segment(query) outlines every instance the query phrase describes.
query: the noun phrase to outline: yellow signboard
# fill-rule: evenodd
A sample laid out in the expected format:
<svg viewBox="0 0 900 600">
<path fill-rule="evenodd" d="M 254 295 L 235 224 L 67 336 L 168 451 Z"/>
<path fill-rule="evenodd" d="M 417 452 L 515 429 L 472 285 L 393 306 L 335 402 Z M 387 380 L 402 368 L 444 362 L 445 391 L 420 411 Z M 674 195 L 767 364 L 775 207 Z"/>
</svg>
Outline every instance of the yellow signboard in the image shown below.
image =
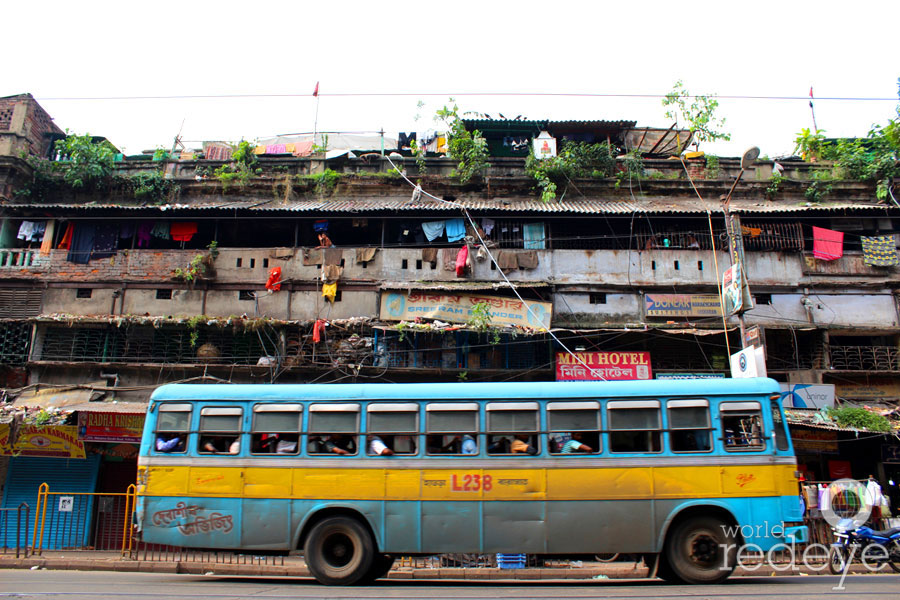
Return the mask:
<svg viewBox="0 0 900 600">
<path fill-rule="evenodd" d="M 384 292 L 381 299 L 380 316 L 381 320 L 401 321 L 405 320 L 412 321 L 417 317 L 457 323 L 466 323 L 473 315 L 473 307 L 478 304 L 487 304 L 492 325 L 515 325 L 536 329 L 549 329 L 551 320 L 552 306 L 549 302 L 530 301 L 524 302 L 517 299 L 471 294 L 446 294 L 426 292 Z"/>
<path fill-rule="evenodd" d="M 2 442 L 9 437 L 9 427 L 0 430 L 0 451 L 5 455 L 47 457 L 78 458 L 82 459 L 86 458 L 84 445 L 77 437 L 77 426 L 54 426 L 22 425 L 17 428 L 15 440 L 11 448 Z"/>
</svg>

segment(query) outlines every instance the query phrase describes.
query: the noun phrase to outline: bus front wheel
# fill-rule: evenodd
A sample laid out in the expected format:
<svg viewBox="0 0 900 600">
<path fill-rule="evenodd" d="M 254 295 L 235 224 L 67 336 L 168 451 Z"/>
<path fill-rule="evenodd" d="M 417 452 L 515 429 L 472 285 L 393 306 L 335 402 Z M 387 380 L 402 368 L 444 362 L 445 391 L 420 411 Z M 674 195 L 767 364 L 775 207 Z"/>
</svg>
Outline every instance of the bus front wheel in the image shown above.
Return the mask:
<svg viewBox="0 0 900 600">
<path fill-rule="evenodd" d="M 737 545 L 734 536 L 729 533 L 727 524 L 714 517 L 691 517 L 675 525 L 666 540 L 666 565 L 674 577 L 684 582 L 694 584 L 710 584 L 719 583 L 728 578 L 735 568 L 735 553 Z"/>
<path fill-rule="evenodd" d="M 308 569 L 318 582 L 328 585 L 352 585 L 361 581 L 370 571 L 375 556 L 374 543 L 368 529 L 356 519 L 349 517 L 331 517 L 323 520 L 314 526 L 307 538 L 304 547 L 304 554 Z"/>
</svg>

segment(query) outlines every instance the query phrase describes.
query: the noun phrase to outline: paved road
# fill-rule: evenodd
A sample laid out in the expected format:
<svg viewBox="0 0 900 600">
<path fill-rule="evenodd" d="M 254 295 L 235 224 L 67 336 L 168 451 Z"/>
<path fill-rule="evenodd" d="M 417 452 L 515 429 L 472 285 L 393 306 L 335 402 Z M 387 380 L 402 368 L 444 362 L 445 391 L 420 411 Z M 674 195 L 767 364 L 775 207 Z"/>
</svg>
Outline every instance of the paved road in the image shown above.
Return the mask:
<svg viewBox="0 0 900 600">
<path fill-rule="evenodd" d="M 847 576 L 844 590 L 833 590 L 841 578 L 832 576 L 735 578 L 720 586 L 670 586 L 660 582 L 612 580 L 593 582 L 471 582 L 384 581 L 375 586 L 347 588 L 323 587 L 310 580 L 104 572 L 0 570 L 0 599 L 69 600 L 192 600 L 196 599 L 229 600 L 256 598 L 267 600 L 292 600 L 307 598 L 329 598 L 347 600 L 417 599 L 434 598 L 449 600 L 482 598 L 496 600 L 613 598 L 646 599 L 704 598 L 708 600 L 773 598 L 795 600 L 821 600 L 822 596 L 896 600 L 900 595 L 900 575 L 875 575 Z"/>
</svg>

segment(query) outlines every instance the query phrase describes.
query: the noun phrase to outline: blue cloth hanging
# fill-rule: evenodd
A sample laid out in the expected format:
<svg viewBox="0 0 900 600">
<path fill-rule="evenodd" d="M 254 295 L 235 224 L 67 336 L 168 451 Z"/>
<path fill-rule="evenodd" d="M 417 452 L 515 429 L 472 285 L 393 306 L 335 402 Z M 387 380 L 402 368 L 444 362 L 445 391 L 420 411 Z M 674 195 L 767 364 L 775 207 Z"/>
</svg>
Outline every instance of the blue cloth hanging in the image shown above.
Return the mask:
<svg viewBox="0 0 900 600">
<path fill-rule="evenodd" d="M 453 219 L 447 220 L 445 225 L 447 237 L 449 242 L 455 242 L 463 239 L 466 234 L 465 224 L 464 219 L 460 218 L 458 219 Z"/>
<path fill-rule="evenodd" d="M 445 221 L 440 221 L 426 222 L 422 223 L 422 228 L 428 241 L 433 241 L 443 235 L 445 227 Z"/>
</svg>

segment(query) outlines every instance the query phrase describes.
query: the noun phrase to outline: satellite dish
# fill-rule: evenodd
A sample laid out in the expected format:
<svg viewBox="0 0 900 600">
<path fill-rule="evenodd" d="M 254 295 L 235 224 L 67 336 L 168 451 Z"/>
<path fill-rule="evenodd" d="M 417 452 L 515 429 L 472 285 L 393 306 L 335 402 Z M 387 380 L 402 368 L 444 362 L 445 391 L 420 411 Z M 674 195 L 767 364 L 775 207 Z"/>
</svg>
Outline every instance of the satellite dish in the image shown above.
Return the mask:
<svg viewBox="0 0 900 600">
<path fill-rule="evenodd" d="M 742 170 L 747 169 L 754 165 L 760 154 L 760 149 L 757 147 L 753 147 L 744 152 L 742 156 L 740 165 Z"/>
</svg>

